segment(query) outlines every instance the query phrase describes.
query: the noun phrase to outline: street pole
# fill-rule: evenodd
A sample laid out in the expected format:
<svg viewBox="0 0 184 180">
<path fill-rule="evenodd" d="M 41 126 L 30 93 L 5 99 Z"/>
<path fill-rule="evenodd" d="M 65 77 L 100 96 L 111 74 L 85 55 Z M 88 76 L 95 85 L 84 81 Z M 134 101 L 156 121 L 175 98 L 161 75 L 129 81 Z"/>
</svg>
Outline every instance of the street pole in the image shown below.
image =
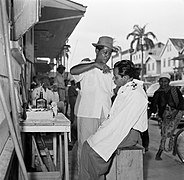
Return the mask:
<svg viewBox="0 0 184 180">
<path fill-rule="evenodd" d="M 143 80 L 143 72 L 144 74 L 143 69 L 143 49 L 141 45 L 141 80 Z"/>
</svg>

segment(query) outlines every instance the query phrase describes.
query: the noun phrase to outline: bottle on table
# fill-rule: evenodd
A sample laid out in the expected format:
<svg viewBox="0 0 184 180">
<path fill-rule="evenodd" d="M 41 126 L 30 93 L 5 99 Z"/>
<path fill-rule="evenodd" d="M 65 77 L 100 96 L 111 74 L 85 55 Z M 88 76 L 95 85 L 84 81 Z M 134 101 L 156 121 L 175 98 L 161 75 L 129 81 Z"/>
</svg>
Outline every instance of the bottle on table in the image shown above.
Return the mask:
<svg viewBox="0 0 184 180">
<path fill-rule="evenodd" d="M 43 109 L 47 108 L 47 101 L 43 96 L 43 89 L 41 88 L 40 94 L 39 98 L 36 99 L 36 108 L 45 108 Z"/>
</svg>

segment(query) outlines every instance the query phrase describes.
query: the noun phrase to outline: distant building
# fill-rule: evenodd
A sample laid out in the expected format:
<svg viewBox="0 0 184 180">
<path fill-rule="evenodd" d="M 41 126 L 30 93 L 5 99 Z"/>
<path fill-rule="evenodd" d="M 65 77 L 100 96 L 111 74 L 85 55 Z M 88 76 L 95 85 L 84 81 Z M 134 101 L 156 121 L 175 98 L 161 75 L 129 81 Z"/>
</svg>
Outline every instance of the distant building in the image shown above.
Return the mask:
<svg viewBox="0 0 184 180">
<path fill-rule="evenodd" d="M 160 75 L 160 67 L 159 62 L 160 64 L 160 60 L 159 56 L 164 46 L 164 44 L 160 42 L 158 43 L 156 43 L 154 48 L 148 50 L 143 52 L 143 64 L 145 68 L 144 69 L 144 75 L 145 81 L 154 81 L 152 77 L 150 78 L 146 78 L 148 77 L 157 75 L 156 76 Z M 132 61 L 134 63 L 137 68 L 141 68 L 141 64 L 142 58 L 141 51 L 133 52 L 135 53 L 130 53 L 130 49 L 126 49 L 128 50 L 125 50 L 120 53 L 120 52 L 116 54 L 112 57 L 112 66 L 118 61 L 124 59 L 128 59 Z M 155 61 L 155 66 L 152 62 L 150 61 Z M 148 63 L 149 65 L 146 64 Z M 153 74 L 155 75 L 152 75 Z"/>
<path fill-rule="evenodd" d="M 164 47 L 164 44 L 160 42 L 158 43 L 156 43 L 154 48 L 151 49 L 147 54 L 147 56 L 145 60 L 146 72 L 144 76 L 146 82 L 147 81 L 152 82 L 156 82 L 159 76 L 160 76 L 161 70 L 161 63 L 160 54 L 162 51 Z"/>
<path fill-rule="evenodd" d="M 184 48 L 184 39 L 174 38 L 169 38 L 167 41 L 165 46 L 162 51 L 160 55 L 161 63 L 161 72 L 167 72 L 171 74 L 173 80 L 182 79 L 183 79 L 183 70 L 184 64 L 182 59 L 179 59 L 175 58 L 175 57 L 179 56 L 181 52 Z"/>
<path fill-rule="evenodd" d="M 130 49 L 126 49 L 128 50 L 121 51 L 117 53 L 113 56 L 112 55 L 111 63 L 111 67 L 113 67 L 115 63 L 121 60 L 126 60 L 124 59 L 128 60 L 132 60 L 131 59 Z"/>
<path fill-rule="evenodd" d="M 154 48 L 148 50 L 143 52 L 143 57 L 144 77 L 144 81 L 153 82 L 157 82 L 159 77 L 161 73 L 168 72 L 171 76 L 171 80 L 175 80 L 184 79 L 184 39 L 180 38 L 169 38 L 166 43 L 165 45 L 161 42 L 156 43 Z M 131 60 L 135 64 L 137 68 L 141 68 L 141 64 L 142 58 L 141 51 L 137 51 L 133 53 L 130 53 L 130 49 L 127 49 L 112 56 L 111 63 L 111 68 L 118 61 L 123 59 L 127 59 Z"/>
</svg>

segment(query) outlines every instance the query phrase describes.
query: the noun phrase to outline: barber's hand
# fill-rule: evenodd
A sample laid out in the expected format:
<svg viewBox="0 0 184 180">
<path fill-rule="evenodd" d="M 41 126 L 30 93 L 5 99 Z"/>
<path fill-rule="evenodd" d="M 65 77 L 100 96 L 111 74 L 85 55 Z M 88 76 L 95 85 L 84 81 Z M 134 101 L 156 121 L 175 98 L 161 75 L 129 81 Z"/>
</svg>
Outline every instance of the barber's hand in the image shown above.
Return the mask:
<svg viewBox="0 0 184 180">
<path fill-rule="evenodd" d="M 110 73 L 111 71 L 110 67 L 106 65 L 106 66 L 103 67 L 103 73 Z"/>
<path fill-rule="evenodd" d="M 110 73 L 111 71 L 109 70 L 111 70 L 109 66 L 108 67 L 105 63 L 101 63 L 97 62 L 95 64 L 98 69 L 102 70 L 103 73 Z"/>
</svg>

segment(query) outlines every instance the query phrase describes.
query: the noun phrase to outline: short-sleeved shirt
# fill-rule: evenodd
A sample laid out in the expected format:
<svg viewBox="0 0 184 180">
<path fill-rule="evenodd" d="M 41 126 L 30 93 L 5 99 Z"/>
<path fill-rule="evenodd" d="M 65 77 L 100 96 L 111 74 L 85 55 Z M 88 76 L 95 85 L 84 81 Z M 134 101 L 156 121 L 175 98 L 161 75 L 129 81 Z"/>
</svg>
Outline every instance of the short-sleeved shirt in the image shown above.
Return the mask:
<svg viewBox="0 0 184 180">
<path fill-rule="evenodd" d="M 57 71 L 54 81 L 57 85 L 58 88 L 65 89 L 64 75 L 64 73 L 62 74 L 58 72 Z"/>
<path fill-rule="evenodd" d="M 80 82 L 80 88 L 81 86 L 80 94 L 81 98 L 79 103 L 77 115 L 79 117 L 96 118 L 100 118 L 102 109 L 106 118 L 110 110 L 111 104 L 111 98 L 113 94 L 113 90 L 115 87 L 115 85 L 113 81 L 113 77 L 112 73 L 103 73 L 100 69 L 96 68 L 93 69 L 78 75 L 73 76 L 76 81 L 76 82 Z"/>
</svg>

